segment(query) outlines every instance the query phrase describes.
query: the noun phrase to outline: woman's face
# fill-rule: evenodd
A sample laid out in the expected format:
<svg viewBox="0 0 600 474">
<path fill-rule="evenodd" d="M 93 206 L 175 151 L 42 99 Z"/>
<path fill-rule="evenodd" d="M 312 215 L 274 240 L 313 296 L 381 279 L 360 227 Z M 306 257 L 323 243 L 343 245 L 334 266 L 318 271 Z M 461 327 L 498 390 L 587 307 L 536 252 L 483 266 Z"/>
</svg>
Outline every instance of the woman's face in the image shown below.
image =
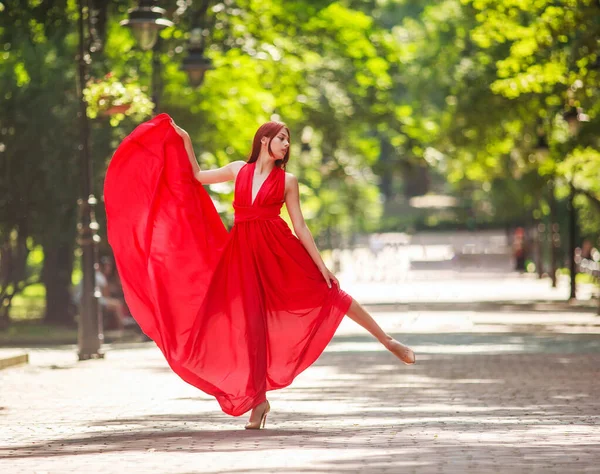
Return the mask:
<svg viewBox="0 0 600 474">
<path fill-rule="evenodd" d="M 281 129 L 271 140 L 271 150 L 273 154 L 274 159 L 277 160 L 283 159 L 287 152 L 289 148 L 289 135 L 285 129 Z"/>
</svg>

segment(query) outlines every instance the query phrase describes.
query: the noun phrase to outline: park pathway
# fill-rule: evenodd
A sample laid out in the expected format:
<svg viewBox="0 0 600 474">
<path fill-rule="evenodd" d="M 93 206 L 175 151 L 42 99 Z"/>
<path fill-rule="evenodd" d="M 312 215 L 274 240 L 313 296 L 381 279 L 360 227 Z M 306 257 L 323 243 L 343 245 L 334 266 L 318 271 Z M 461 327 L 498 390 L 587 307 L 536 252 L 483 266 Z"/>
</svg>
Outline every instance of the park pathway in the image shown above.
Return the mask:
<svg viewBox="0 0 600 474">
<path fill-rule="evenodd" d="M 74 347 L 30 350 L 31 364 L 0 371 L 0 472 L 5 473 L 341 473 L 558 473 L 597 472 L 600 459 L 600 318 L 593 314 L 550 311 L 486 312 L 435 311 L 383 312 L 375 314 L 384 327 L 415 347 L 419 363 L 407 368 L 383 350 L 350 321 L 344 321 L 332 343 L 315 365 L 304 372 L 290 388 L 270 394 L 272 409 L 265 431 L 244 431 L 245 418 L 231 418 L 220 412 L 215 401 L 180 380 L 171 372 L 153 343 L 108 346 L 105 360 L 76 363 Z"/>
</svg>

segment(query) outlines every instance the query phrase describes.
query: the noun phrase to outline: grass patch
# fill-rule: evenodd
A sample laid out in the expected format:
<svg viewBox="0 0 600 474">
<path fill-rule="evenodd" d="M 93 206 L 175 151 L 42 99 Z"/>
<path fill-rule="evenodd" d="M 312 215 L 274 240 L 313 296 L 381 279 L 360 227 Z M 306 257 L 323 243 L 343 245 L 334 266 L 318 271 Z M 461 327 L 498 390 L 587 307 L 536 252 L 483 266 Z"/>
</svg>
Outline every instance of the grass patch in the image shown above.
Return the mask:
<svg viewBox="0 0 600 474">
<path fill-rule="evenodd" d="M 15 321 L 35 320 L 42 317 L 45 307 L 45 298 L 46 294 L 45 287 L 42 283 L 28 286 L 22 292 L 13 298 L 10 313 L 11 319 Z"/>
<path fill-rule="evenodd" d="M 593 276 L 586 273 L 577 273 L 575 281 L 579 284 L 598 284 L 598 280 L 593 277 Z"/>
<path fill-rule="evenodd" d="M 73 344 L 77 343 L 77 327 L 65 327 L 49 325 L 38 319 L 39 320 L 30 320 L 14 321 L 4 330 L 0 331 L 0 346 L 46 345 L 63 344 Z"/>
<path fill-rule="evenodd" d="M 591 275 L 586 273 L 581 273 L 577 272 L 575 280 L 577 284 L 594 284 L 598 285 L 600 282 L 595 278 Z M 557 270 L 560 275 L 570 277 L 570 272 L 569 268 L 564 267 Z"/>
</svg>

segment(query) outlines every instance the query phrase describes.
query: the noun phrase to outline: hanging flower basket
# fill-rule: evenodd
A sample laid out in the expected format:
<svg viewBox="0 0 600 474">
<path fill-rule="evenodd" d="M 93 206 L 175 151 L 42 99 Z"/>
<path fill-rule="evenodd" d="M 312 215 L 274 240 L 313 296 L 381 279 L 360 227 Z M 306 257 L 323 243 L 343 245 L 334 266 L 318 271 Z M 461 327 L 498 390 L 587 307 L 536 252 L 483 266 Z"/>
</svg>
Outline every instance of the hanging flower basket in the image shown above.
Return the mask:
<svg viewBox="0 0 600 474">
<path fill-rule="evenodd" d="M 114 75 L 110 73 L 101 79 L 97 79 L 89 81 L 84 92 L 84 96 L 88 105 L 87 110 L 87 114 L 89 118 L 94 119 L 98 117 L 106 117 L 110 118 L 111 125 L 115 126 L 127 116 L 132 116 L 138 121 L 143 119 L 151 114 L 153 109 L 153 103 L 137 83 L 123 83 L 116 79 Z"/>
<path fill-rule="evenodd" d="M 124 114 L 131 108 L 131 104 L 122 104 L 120 105 L 113 105 L 107 109 L 99 112 L 100 115 L 105 116 L 110 116 L 114 115 L 119 114 L 119 113 Z"/>
</svg>

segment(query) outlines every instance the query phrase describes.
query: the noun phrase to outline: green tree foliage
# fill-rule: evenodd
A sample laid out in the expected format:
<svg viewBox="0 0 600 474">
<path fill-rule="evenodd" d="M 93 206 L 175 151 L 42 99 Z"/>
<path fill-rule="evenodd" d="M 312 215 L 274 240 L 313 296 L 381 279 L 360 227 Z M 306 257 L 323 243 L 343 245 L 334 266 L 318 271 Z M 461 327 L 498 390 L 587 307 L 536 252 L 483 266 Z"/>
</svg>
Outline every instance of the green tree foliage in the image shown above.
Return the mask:
<svg viewBox="0 0 600 474">
<path fill-rule="evenodd" d="M 284 119 L 292 131 L 292 159 L 288 167 L 300 180 L 305 214 L 321 245 L 335 245 L 350 232 L 406 226 L 404 208 L 387 205 L 426 191 L 431 182 L 464 198 L 466 215 L 480 221 L 512 223 L 541 218 L 549 209 L 550 188 L 560 200 L 573 185 L 586 234 L 598 234 L 600 209 L 598 119 L 600 5 L 596 1 L 448 0 L 425 2 L 413 0 L 232 0 L 214 1 L 166 0 L 160 3 L 176 25 L 160 32 L 161 98 L 158 110 L 170 113 L 191 135 L 204 169 L 247 157 L 255 129 L 269 119 Z M 26 1 L 0 0 L 0 238 L 5 251 L 19 256 L 18 281 L 25 281 L 27 254 L 36 244 L 45 250 L 44 270 L 40 272 L 49 302 L 66 300 L 73 265 L 80 180 L 79 129 L 76 58 L 77 44 L 77 1 L 71 0 Z M 116 145 L 142 120 L 150 117 L 152 53 L 140 51 L 131 32 L 118 25 L 134 2 L 127 0 L 89 0 L 93 13 L 88 96 L 96 195 L 100 197 L 104 172 Z M 191 29 L 199 24 L 206 30 L 206 54 L 214 64 L 200 89 L 191 87 L 181 67 Z M 210 187 L 225 220 L 231 220 L 232 185 Z M 577 135 L 570 133 L 563 112 L 576 110 L 585 121 Z M 127 100 L 136 103 L 126 111 L 107 117 L 102 110 Z M 58 304 L 48 314 L 48 320 L 70 320 Z M 98 208 L 103 252 L 108 252 L 101 204 Z M 3 297 L 23 287 L 2 282 Z M 538 145 L 545 142 L 549 147 L 547 154 Z M 384 220 L 381 195 L 386 205 Z"/>
<path fill-rule="evenodd" d="M 65 1 L 41 2 L 29 1 L 26 9 L 20 2 L 1 2 L 0 27 L 0 41 L 3 46 L 0 73 L 0 139 L 2 143 L 0 163 L 1 170 L 0 177 L 0 237 L 6 244 L 17 232 L 19 241 L 41 245 L 50 253 L 61 252 L 68 257 L 44 272 L 48 282 L 63 282 L 62 299 L 69 297 L 63 288 L 70 283 L 70 271 L 75 238 L 75 204 L 78 194 L 78 162 L 77 158 L 78 128 L 74 74 L 73 44 L 71 35 L 74 8 Z M 51 313 L 48 318 L 60 320 L 62 315 Z"/>
<path fill-rule="evenodd" d="M 599 21 L 600 5 L 594 1 L 524 1 L 447 0 L 428 4 L 417 20 L 408 19 L 394 29 L 403 40 L 403 51 L 411 76 L 421 78 L 414 96 L 420 93 L 420 105 L 414 108 L 417 115 L 436 123 L 430 141 L 420 140 L 427 147 L 427 142 L 439 152 L 434 164 L 445 172 L 450 182 L 484 204 L 490 219 L 512 222 L 537 214 L 549 181 L 556 181 L 559 198 L 568 185 L 573 185 L 591 200 L 598 198 L 585 174 L 566 173 L 581 163 L 582 154 L 591 158 L 598 147 L 598 136 L 592 131 L 598 128 Z M 577 136 L 570 135 L 562 113 L 579 109 L 580 117 L 588 119 Z M 550 146 L 550 154 L 540 153 L 538 144 L 545 141 Z M 598 174 L 597 164 L 590 158 L 586 164 Z"/>
<path fill-rule="evenodd" d="M 331 227 L 338 232 L 364 229 L 376 225 L 379 207 L 375 177 L 369 168 L 377 159 L 378 143 L 371 134 L 386 120 L 381 111 L 389 96 L 385 94 L 391 87 L 389 55 L 393 55 L 393 43 L 389 34 L 376 26 L 370 17 L 336 2 L 266 2 L 236 1 L 217 5 L 213 10 L 215 30 L 208 50 L 216 69 L 209 72 L 202 88 L 195 92 L 186 85 L 186 78 L 170 60 L 166 65 L 165 108 L 189 130 L 198 147 L 203 165 L 211 166 L 242 158 L 248 153 L 253 133 L 262 122 L 276 116 L 289 124 L 296 144 L 290 170 L 299 175 L 312 228 L 318 234 Z M 312 152 L 300 155 L 299 139 L 304 129 L 310 126 L 315 131 L 311 145 Z"/>
<path fill-rule="evenodd" d="M 160 109 L 169 113 L 192 134 L 203 167 L 218 166 L 247 155 L 254 132 L 261 123 L 275 117 L 286 121 L 292 130 L 294 145 L 290 170 L 299 175 L 305 199 L 305 211 L 310 224 L 323 243 L 335 244 L 331 237 L 376 226 L 380 207 L 375 177 L 370 166 L 377 161 L 379 142 L 375 135 L 379 127 L 387 128 L 390 115 L 384 104 L 389 101 L 396 55 L 395 43 L 388 30 L 379 27 L 368 14 L 342 2 L 320 1 L 295 2 L 292 6 L 282 0 L 210 2 L 206 21 L 211 30 L 206 53 L 215 64 L 200 89 L 192 89 L 180 67 L 191 28 L 203 2 L 161 1 L 176 25 L 162 32 L 160 55 L 162 86 Z M 80 182 L 79 127 L 76 84 L 77 4 L 74 0 L 29 1 L 25 9 L 17 1 L 2 0 L 0 28 L 4 59 L 0 67 L 3 94 L 0 98 L 2 142 L 2 234 L 6 239 L 15 229 L 45 250 L 44 271 L 48 301 L 66 300 L 73 263 Z M 139 50 L 131 33 L 119 25 L 132 3 L 128 1 L 92 2 L 94 31 L 89 42 L 91 85 L 87 93 L 92 121 L 92 152 L 94 160 L 95 194 L 101 195 L 103 172 L 116 145 L 143 117 L 128 112 L 106 119 L 102 114 L 101 82 L 127 84 L 127 94 L 137 89 L 141 101 L 150 94 L 151 54 Z M 314 132 L 309 151 L 301 152 L 299 136 L 310 127 Z M 221 186 L 214 197 L 224 206 L 231 200 L 231 187 Z M 70 316 L 58 307 L 47 318 L 68 321 Z M 106 229 L 101 206 L 97 210 L 103 238 Z"/>
</svg>

